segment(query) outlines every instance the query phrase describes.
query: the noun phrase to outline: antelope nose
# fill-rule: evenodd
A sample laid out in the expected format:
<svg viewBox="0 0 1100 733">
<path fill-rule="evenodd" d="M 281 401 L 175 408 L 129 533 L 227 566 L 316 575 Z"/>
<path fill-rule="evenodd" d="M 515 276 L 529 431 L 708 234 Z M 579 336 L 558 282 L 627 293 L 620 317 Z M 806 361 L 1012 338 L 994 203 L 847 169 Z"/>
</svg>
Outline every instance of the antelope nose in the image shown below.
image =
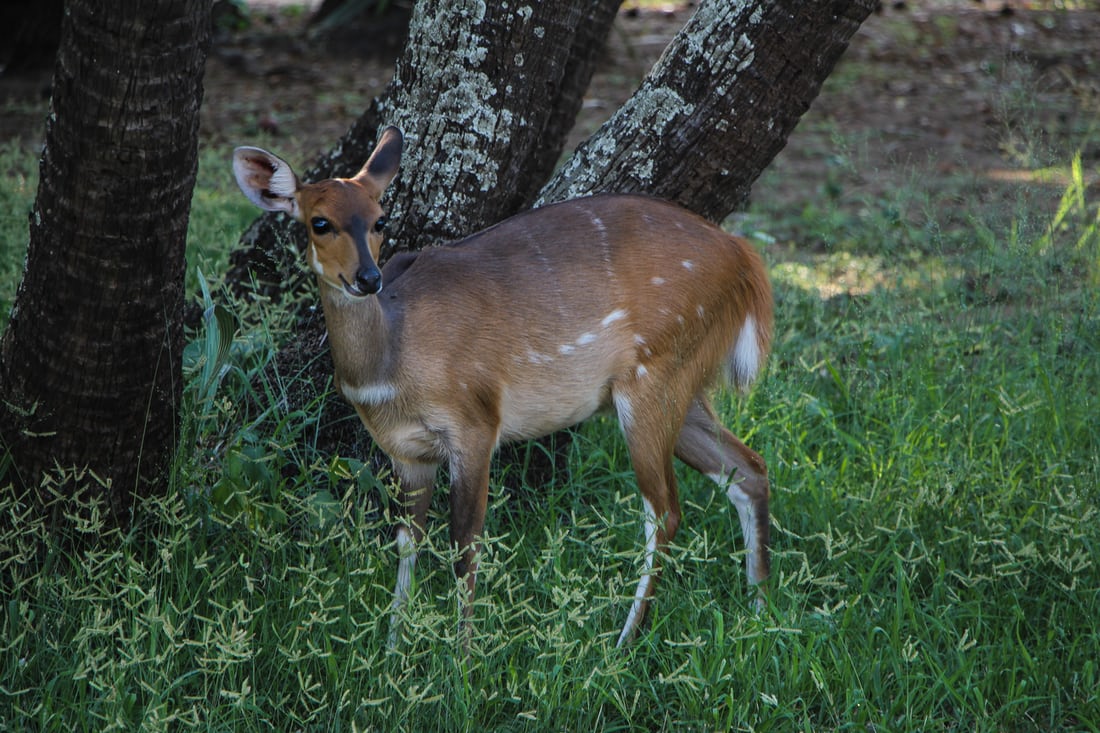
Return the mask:
<svg viewBox="0 0 1100 733">
<path fill-rule="evenodd" d="M 377 268 L 373 267 L 368 269 L 359 271 L 356 275 L 355 285 L 358 290 L 364 294 L 369 295 L 377 294 L 381 290 L 382 284 L 382 277 L 380 272 Z"/>
</svg>

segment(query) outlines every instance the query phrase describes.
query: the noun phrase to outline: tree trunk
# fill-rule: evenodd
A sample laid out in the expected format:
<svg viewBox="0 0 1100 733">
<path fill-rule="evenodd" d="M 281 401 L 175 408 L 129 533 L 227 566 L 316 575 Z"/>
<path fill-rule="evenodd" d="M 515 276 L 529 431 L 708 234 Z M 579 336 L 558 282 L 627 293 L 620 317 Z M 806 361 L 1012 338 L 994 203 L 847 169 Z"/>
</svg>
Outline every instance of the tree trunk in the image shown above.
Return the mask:
<svg viewBox="0 0 1100 733">
<path fill-rule="evenodd" d="M 399 222 L 393 237 L 397 249 L 416 249 L 458 239 L 528 207 L 552 169 L 579 108 L 593 70 L 596 54 L 604 47 L 619 1 L 512 4 L 436 0 L 418 4 L 410 25 L 410 44 L 398 65 L 392 87 L 381 109 L 388 123 L 402 128 L 406 139 L 401 179 L 390 201 L 391 219 Z M 470 32 L 452 32 L 464 23 L 469 24 Z"/>
<path fill-rule="evenodd" d="M 605 191 L 645 193 L 672 200 L 717 223 L 747 203 L 752 184 L 785 145 L 787 138 L 815 98 L 856 31 L 875 6 L 874 0 L 840 0 L 830 3 L 778 0 L 732 3 L 727 0 L 704 0 L 652 69 L 631 99 L 599 130 L 584 143 L 539 194 L 537 205 Z"/>
<path fill-rule="evenodd" d="M 0 439 L 11 458 L 3 490 L 27 491 L 26 501 L 48 507 L 54 519 L 101 515 L 109 525 L 127 526 L 136 497 L 162 491 L 177 439 L 181 395 L 182 313 L 185 239 L 197 164 L 197 139 L 202 73 L 209 44 L 211 0 L 69 0 L 66 4 L 36 201 L 30 217 L 30 235 L 26 268 L 0 348 Z"/>
</svg>

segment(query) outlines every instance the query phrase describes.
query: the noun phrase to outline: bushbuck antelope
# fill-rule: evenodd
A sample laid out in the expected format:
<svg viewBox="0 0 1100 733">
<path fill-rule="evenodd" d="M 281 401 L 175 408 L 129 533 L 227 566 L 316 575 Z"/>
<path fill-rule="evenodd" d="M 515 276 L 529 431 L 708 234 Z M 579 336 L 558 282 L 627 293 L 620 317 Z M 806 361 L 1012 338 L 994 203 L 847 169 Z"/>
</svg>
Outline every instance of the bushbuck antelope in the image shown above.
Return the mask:
<svg viewBox="0 0 1100 733">
<path fill-rule="evenodd" d="M 769 573 L 769 488 L 764 460 L 721 425 L 704 390 L 722 377 L 744 390 L 760 372 L 771 342 L 772 294 L 764 266 L 750 245 L 678 206 L 638 195 L 603 195 L 569 201 L 525 212 L 453 244 L 395 258 L 380 270 L 377 261 L 386 221 L 379 199 L 398 171 L 403 142 L 400 130 L 389 127 L 358 175 L 303 185 L 285 161 L 257 147 L 237 148 L 232 166 L 245 196 L 264 210 L 286 212 L 307 225 L 310 235 L 305 255 L 318 280 L 335 371 L 335 388 L 353 405 L 373 438 L 391 458 L 398 483 L 396 543 L 399 556 L 393 615 L 406 600 L 439 465 L 450 470 L 451 541 L 459 554 L 453 570 L 466 584 L 464 615 L 469 615 L 476 582 L 478 546 L 485 518 L 491 455 L 501 442 L 536 438 L 580 422 L 600 410 L 614 410 L 624 433 L 644 506 L 645 567 L 617 645 L 630 641 L 644 617 L 660 568 L 660 552 L 673 538 L 682 519 L 672 461 L 674 454 L 721 486 L 737 509 L 746 544 L 748 583 L 757 587 Z"/>
</svg>

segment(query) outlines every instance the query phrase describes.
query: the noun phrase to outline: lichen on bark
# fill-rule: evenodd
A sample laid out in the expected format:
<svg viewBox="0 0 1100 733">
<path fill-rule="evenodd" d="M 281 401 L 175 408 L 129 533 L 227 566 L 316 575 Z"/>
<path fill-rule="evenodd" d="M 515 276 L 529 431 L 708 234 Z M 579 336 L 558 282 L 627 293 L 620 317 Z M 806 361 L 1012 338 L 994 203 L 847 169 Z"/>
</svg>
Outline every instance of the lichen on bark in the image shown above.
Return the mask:
<svg viewBox="0 0 1100 733">
<path fill-rule="evenodd" d="M 874 7 L 870 0 L 837 3 L 827 6 L 790 0 L 771 2 L 763 0 L 704 0 L 643 81 L 633 98 L 593 135 L 539 192 L 538 205 L 601 191 L 643 192 L 673 200 L 711 219 L 719 220 L 746 203 L 752 183 L 780 150 L 794 126 L 817 93 L 860 23 Z"/>
</svg>

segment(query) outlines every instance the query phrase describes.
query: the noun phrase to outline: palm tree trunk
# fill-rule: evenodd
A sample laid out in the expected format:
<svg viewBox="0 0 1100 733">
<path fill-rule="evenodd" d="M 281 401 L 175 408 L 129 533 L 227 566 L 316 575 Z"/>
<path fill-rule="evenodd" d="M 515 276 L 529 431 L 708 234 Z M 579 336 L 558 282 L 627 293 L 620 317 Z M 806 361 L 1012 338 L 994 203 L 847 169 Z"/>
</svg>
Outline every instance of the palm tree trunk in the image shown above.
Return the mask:
<svg viewBox="0 0 1100 733">
<path fill-rule="evenodd" d="M 162 491 L 177 441 L 181 394 L 182 314 L 185 240 L 197 164 L 197 136 L 202 74 L 209 43 L 211 0 L 69 0 L 66 4 L 36 201 L 31 216 L 26 268 L 0 348 L 0 439 L 10 459 L 6 478 L 0 475 L 0 486 L 23 491 L 54 514 L 101 515 L 111 524 L 128 525 L 135 497 Z"/>
</svg>

